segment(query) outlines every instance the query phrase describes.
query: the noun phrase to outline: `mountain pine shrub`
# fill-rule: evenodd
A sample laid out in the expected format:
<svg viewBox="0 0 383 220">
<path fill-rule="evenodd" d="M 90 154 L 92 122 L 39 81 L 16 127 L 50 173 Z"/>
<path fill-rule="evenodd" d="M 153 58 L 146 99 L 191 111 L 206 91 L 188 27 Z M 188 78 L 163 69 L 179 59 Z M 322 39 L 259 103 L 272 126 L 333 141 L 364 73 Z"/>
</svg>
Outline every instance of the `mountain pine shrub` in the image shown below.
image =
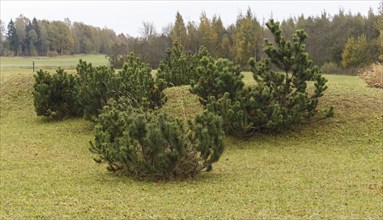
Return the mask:
<svg viewBox="0 0 383 220">
<path fill-rule="evenodd" d="M 190 56 L 186 55 L 183 51 L 181 45 L 176 41 L 172 47 L 167 49 L 166 54 L 164 60 L 160 62 L 157 74 L 156 76 L 158 81 L 162 81 L 168 87 L 176 86 L 185 85 L 189 84 L 191 78 L 193 78 L 192 74 L 195 74 L 191 70 L 192 68 L 190 60 Z"/>
<path fill-rule="evenodd" d="M 119 84 L 112 68 L 104 66 L 93 67 L 91 63 L 87 63 L 84 61 L 80 60 L 76 68 L 79 78 L 77 87 L 78 93 L 78 99 L 84 109 L 84 119 L 95 120 L 95 118 L 101 111 L 103 106 L 107 105 L 107 100 L 114 97 L 114 96 L 119 89 Z"/>
<path fill-rule="evenodd" d="M 214 96 L 215 100 L 216 99 L 222 98 L 226 91 L 229 95 L 229 98 L 234 99 L 239 91 L 243 88 L 244 84 L 242 80 L 243 76 L 241 73 L 240 67 L 227 59 L 221 59 L 214 60 L 209 57 L 205 56 L 200 60 L 197 70 L 199 78 L 196 83 L 192 83 L 191 92 L 198 95 L 200 99 L 201 104 L 206 105 L 208 101 L 208 96 Z"/>
<path fill-rule="evenodd" d="M 165 103 L 166 99 L 165 95 L 163 93 L 164 86 L 156 84 L 151 74 L 151 68 L 139 58 L 132 53 L 127 58 L 122 70 L 117 73 L 111 67 L 103 66 L 95 67 L 80 60 L 80 62 L 77 67 L 77 71 L 79 75 L 78 92 L 78 98 L 84 109 L 84 118 L 94 120 L 101 111 L 103 106 L 105 106 L 110 98 L 117 99 L 122 96 L 130 98 L 136 107 L 143 107 L 146 109 L 156 109 L 160 107 Z"/>
<path fill-rule="evenodd" d="M 219 160 L 224 148 L 223 141 L 224 135 L 221 118 L 207 111 L 195 118 L 193 122 L 189 121 L 189 126 L 185 127 L 180 120 L 174 119 L 165 113 L 161 112 L 146 112 L 138 108 L 132 108 L 129 98 L 121 97 L 118 101 L 112 100 L 103 110 L 97 120 L 97 124 L 95 130 L 95 139 L 91 144 L 90 151 L 94 153 L 99 157 L 94 160 L 99 163 L 104 162 L 108 163 L 108 170 L 124 175 L 131 176 L 138 179 L 157 180 L 164 180 L 185 179 L 195 176 L 203 170 L 210 171 L 213 163 Z"/>
<path fill-rule="evenodd" d="M 222 116 L 224 125 L 226 132 L 239 136 L 249 136 L 258 131 L 279 131 L 287 128 L 292 125 L 314 116 L 317 112 L 317 108 L 319 99 L 327 88 L 326 84 L 327 80 L 322 76 L 319 70 L 316 66 L 312 67 L 312 63 L 303 43 L 307 36 L 303 30 L 298 30 L 293 36 L 293 41 L 286 41 L 282 35 L 278 23 L 271 20 L 266 24 L 270 30 L 274 37 L 274 44 L 267 41 L 265 49 L 266 58 L 258 62 L 251 58 L 249 62 L 253 76 L 257 84 L 255 87 L 246 88 L 239 91 L 234 99 L 231 94 L 227 93 L 221 98 L 211 97 L 207 107 L 208 110 Z M 314 88 L 312 92 L 307 91 L 308 81 L 314 81 Z M 332 107 L 327 112 L 328 117 L 332 114 Z"/>
<path fill-rule="evenodd" d="M 120 96 L 129 96 L 137 102 L 141 106 L 147 109 L 157 109 L 161 107 L 165 102 L 166 98 L 163 92 L 165 88 L 163 84 L 156 84 L 154 79 L 151 74 L 151 68 L 148 63 L 143 62 L 138 56 L 137 58 L 132 52 L 127 58 L 122 70 L 118 72 L 117 77 L 120 81 L 119 91 L 116 91 L 116 99 Z"/>
<path fill-rule="evenodd" d="M 206 48 L 202 47 L 199 50 L 196 54 L 192 55 L 184 53 L 182 48 L 178 42 L 175 42 L 172 48 L 167 49 L 166 54 L 164 60 L 160 63 L 158 71 L 156 76 L 159 84 L 165 84 L 166 87 L 171 87 L 175 86 L 188 85 L 192 83 L 197 81 L 199 77 L 198 73 L 196 69 L 202 57 L 211 57 Z"/>
<path fill-rule="evenodd" d="M 66 73 L 63 69 L 59 68 L 56 70 L 56 74 L 51 74 L 47 72 L 42 70 L 38 71 L 36 75 L 34 75 L 35 83 L 33 87 L 33 94 L 35 110 L 38 116 L 44 116 L 58 119 L 66 117 L 80 116 L 82 114 L 82 110 L 79 103 L 77 99 L 77 95 L 76 84 L 78 80 L 76 76 Z"/>
</svg>

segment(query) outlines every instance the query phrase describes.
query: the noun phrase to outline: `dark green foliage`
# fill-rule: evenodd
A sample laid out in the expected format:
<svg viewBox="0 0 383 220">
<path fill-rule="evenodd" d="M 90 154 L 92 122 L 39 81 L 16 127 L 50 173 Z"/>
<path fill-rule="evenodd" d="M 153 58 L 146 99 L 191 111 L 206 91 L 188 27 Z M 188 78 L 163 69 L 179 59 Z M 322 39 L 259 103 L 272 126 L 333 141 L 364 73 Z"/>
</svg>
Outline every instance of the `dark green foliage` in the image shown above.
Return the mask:
<svg viewBox="0 0 383 220">
<path fill-rule="evenodd" d="M 274 36 L 275 43 L 273 44 L 267 41 L 265 51 L 267 57 L 259 62 L 255 62 L 253 58 L 248 61 L 254 76 L 258 86 L 244 89 L 238 93 L 235 99 L 230 98 L 229 92 L 222 99 L 210 98 L 210 104 L 206 106 L 208 110 L 214 112 L 223 117 L 226 132 L 239 136 L 251 135 L 257 131 L 279 131 L 287 128 L 303 120 L 314 116 L 317 111 L 318 100 L 327 88 L 326 84 L 327 80 L 321 75 L 317 67 L 311 68 L 312 62 L 305 51 L 305 47 L 303 43 L 306 37 L 306 33 L 302 30 L 298 30 L 294 36 L 292 42 L 286 40 L 281 35 L 278 23 L 271 20 L 266 24 Z M 314 81 L 314 90 L 309 93 L 307 89 L 307 81 Z M 332 109 L 330 109 L 328 115 L 332 115 Z"/>
<path fill-rule="evenodd" d="M 200 60 L 198 68 L 197 69 L 199 78 L 196 84 L 192 83 L 191 92 L 198 95 L 200 98 L 200 102 L 204 105 L 206 105 L 209 96 L 214 96 L 215 100 L 216 99 L 222 98 L 226 91 L 229 95 L 229 98 L 232 99 L 236 97 L 238 91 L 239 91 L 243 88 L 244 84 L 242 80 L 243 76 L 241 73 L 240 67 L 232 62 L 226 59 L 221 59 L 215 60 L 205 56 Z"/>
<path fill-rule="evenodd" d="M 263 94 L 261 90 L 253 88 L 245 88 L 238 93 L 235 99 L 229 99 L 229 93 L 225 93 L 223 97 L 219 99 L 215 99 L 212 95 L 209 100 L 206 106 L 207 110 L 221 116 L 223 119 L 223 127 L 226 133 L 239 137 L 244 136 L 250 136 L 254 134 L 254 132 L 265 130 L 270 117 L 268 117 L 267 110 L 270 108 L 269 103 L 271 98 L 266 90 Z"/>
<path fill-rule="evenodd" d="M 106 105 L 108 99 L 113 98 L 119 89 L 119 83 L 113 69 L 105 66 L 93 67 L 92 64 L 88 64 L 80 59 L 76 69 L 79 76 L 78 89 L 78 99 L 81 104 L 84 108 L 84 118 L 94 120 L 97 115 L 101 112 L 102 107 Z"/>
<path fill-rule="evenodd" d="M 192 70 L 192 68 L 190 60 L 190 56 L 186 55 L 183 51 L 181 46 L 176 42 L 172 48 L 167 49 L 165 59 L 160 62 L 159 68 L 157 74 L 157 81 L 163 81 L 167 87 L 185 85 L 189 84 L 191 79 L 193 79 L 195 74 Z"/>
<path fill-rule="evenodd" d="M 97 115 L 101 112 L 102 107 L 106 105 L 107 101 L 111 98 L 117 99 L 122 96 L 129 97 L 136 107 L 141 106 L 147 109 L 156 109 L 162 106 L 166 100 L 163 92 L 164 86 L 155 84 L 154 80 L 151 75 L 151 70 L 148 64 L 142 62 L 140 58 L 134 56 L 134 54 L 130 54 L 126 59 L 127 60 L 122 71 L 115 73 L 113 69 L 105 66 L 101 66 L 94 68 L 92 65 L 80 60 L 80 63 L 77 67 L 77 71 L 80 77 L 78 92 L 79 102 L 84 106 L 84 116 L 85 118 L 94 120 Z"/>
<path fill-rule="evenodd" d="M 145 108 L 156 109 L 160 108 L 165 102 L 166 98 L 162 91 L 166 88 L 161 84 L 156 84 L 151 74 L 151 69 L 149 64 L 143 62 L 140 58 L 135 56 L 132 52 L 126 59 L 126 61 L 122 71 L 117 74 L 117 77 L 121 82 L 117 95 L 117 96 L 129 96 L 134 99 L 141 106 Z"/>
<path fill-rule="evenodd" d="M 9 24 L 8 22 L 7 30 L 7 34 L 6 39 L 8 40 L 10 49 L 12 52 L 13 50 L 16 55 L 16 53 L 19 48 L 19 36 L 17 34 L 16 28 L 14 23 L 11 18 Z"/>
<path fill-rule="evenodd" d="M 142 107 L 145 109 L 159 109 L 165 102 L 167 97 L 163 94 L 164 86 L 155 84 L 151 72 L 151 68 L 139 58 L 134 56 L 134 54 L 130 54 L 126 59 L 126 63 L 123 69 L 117 73 L 112 68 L 105 66 L 93 67 L 92 65 L 80 60 L 76 68 L 78 75 L 75 76 L 66 74 L 63 70 L 59 68 L 56 74 L 52 76 L 48 73 L 40 70 L 35 77 L 36 81 L 34 94 L 36 111 L 38 115 L 53 117 L 60 117 L 80 115 L 83 113 L 84 118 L 94 120 L 101 111 L 103 106 L 107 105 L 107 100 L 112 99 L 117 99 L 122 96 L 130 98 L 133 107 Z"/>
<path fill-rule="evenodd" d="M 249 62 L 254 78 L 262 91 L 263 87 L 267 87 L 273 98 L 271 103 L 276 102 L 281 109 L 296 111 L 302 114 L 308 114 L 309 117 L 315 113 L 319 97 L 323 96 L 323 92 L 327 89 L 326 82 L 328 81 L 321 75 L 317 66 L 311 67 L 313 62 L 309 59 L 309 55 L 305 50 L 305 46 L 302 42 L 306 39 L 307 35 L 303 30 L 298 30 L 293 36 L 292 42 L 285 40 L 281 34 L 279 27 L 279 23 L 271 20 L 266 24 L 275 37 L 275 45 L 266 41 L 266 45 L 265 52 L 267 57 L 263 60 L 257 63 L 252 58 Z M 315 89 L 313 94 L 309 95 L 307 91 L 307 81 L 315 81 L 314 85 Z M 272 66 L 277 67 L 277 71 L 272 71 Z"/>
<path fill-rule="evenodd" d="M 32 23 L 32 28 L 35 32 L 36 34 L 35 45 L 34 45 L 39 55 L 43 54 L 43 41 L 42 36 L 41 29 L 36 18 L 33 18 Z"/>
<path fill-rule="evenodd" d="M 166 114 L 161 112 L 153 113 L 145 112 L 139 109 L 130 107 L 129 99 L 122 97 L 119 102 L 111 101 L 109 105 L 105 106 L 102 113 L 98 116 L 95 132 L 95 140 L 91 144 L 90 151 L 98 155 L 96 162 L 108 162 L 108 170 L 140 179 L 159 180 L 165 180 L 184 179 L 196 176 L 201 171 L 205 170 L 210 171 L 213 163 L 217 161 L 222 153 L 224 147 L 223 142 L 224 134 L 220 117 L 206 111 L 201 115 L 197 116 L 194 122 L 189 122 L 189 127 L 186 129 L 181 121 L 172 118 Z"/>
<path fill-rule="evenodd" d="M 54 118 L 60 118 L 72 116 L 79 116 L 82 112 L 79 103 L 77 99 L 77 92 L 76 87 L 77 77 L 66 73 L 63 69 L 59 68 L 56 72 L 56 74 L 51 74 L 47 72 L 42 70 L 38 71 L 36 75 L 34 75 L 35 81 L 33 94 L 34 98 L 34 104 L 36 113 L 40 116 L 44 116 Z"/>
<path fill-rule="evenodd" d="M 194 82 L 198 81 L 199 76 L 196 69 L 202 57 L 205 56 L 211 58 L 208 52 L 205 47 L 201 47 L 197 53 L 192 56 L 184 53 L 181 46 L 176 42 L 172 48 L 167 49 L 165 59 L 160 63 L 159 68 L 157 74 L 157 81 L 163 83 L 168 87 L 184 85 L 188 85 Z"/>
</svg>

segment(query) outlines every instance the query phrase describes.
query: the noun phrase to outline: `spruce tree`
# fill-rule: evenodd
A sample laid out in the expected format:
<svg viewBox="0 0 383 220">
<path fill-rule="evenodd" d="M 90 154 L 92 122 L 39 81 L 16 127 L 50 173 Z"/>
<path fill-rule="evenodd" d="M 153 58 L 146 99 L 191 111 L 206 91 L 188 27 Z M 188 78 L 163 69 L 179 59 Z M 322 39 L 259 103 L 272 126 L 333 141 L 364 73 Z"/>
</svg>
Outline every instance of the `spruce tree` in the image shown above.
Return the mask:
<svg viewBox="0 0 383 220">
<path fill-rule="evenodd" d="M 178 11 L 176 15 L 176 20 L 174 24 L 174 26 L 172 30 L 172 35 L 171 35 L 173 43 L 178 42 L 179 45 L 184 48 L 187 46 L 187 31 L 182 16 Z"/>
<path fill-rule="evenodd" d="M 36 31 L 35 31 L 31 22 L 30 22 L 26 25 L 25 29 L 26 37 L 24 41 L 24 44 L 25 52 L 23 52 L 29 56 L 34 56 L 38 55 L 38 53 L 36 49 L 36 44 L 38 41 L 38 36 Z"/>
<path fill-rule="evenodd" d="M 36 43 L 35 41 L 35 46 L 37 51 L 40 56 L 44 55 L 43 50 L 43 42 L 42 35 L 40 27 L 36 18 L 33 18 L 32 23 L 32 28 L 35 32 L 37 36 Z"/>
<path fill-rule="evenodd" d="M 19 38 L 17 34 L 14 22 L 13 23 L 12 19 L 11 19 L 7 27 L 7 39 L 9 43 L 10 48 L 11 52 L 12 50 L 16 55 L 19 48 Z"/>
</svg>

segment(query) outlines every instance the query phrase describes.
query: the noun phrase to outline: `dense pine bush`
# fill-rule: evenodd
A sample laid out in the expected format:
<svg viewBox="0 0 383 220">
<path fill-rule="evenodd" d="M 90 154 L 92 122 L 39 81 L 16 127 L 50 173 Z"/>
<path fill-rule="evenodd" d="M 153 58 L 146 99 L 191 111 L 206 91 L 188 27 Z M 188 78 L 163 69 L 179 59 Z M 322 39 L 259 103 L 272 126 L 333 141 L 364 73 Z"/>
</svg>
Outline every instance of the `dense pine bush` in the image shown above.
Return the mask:
<svg viewBox="0 0 383 220">
<path fill-rule="evenodd" d="M 266 24 L 274 36 L 274 43 L 266 42 L 265 52 L 267 57 L 257 63 L 253 58 L 248 61 L 257 84 L 255 87 L 242 89 L 235 98 L 231 98 L 231 94 L 227 93 L 221 98 L 211 97 L 206 109 L 223 117 L 225 129 L 229 133 L 239 136 L 244 136 L 251 135 L 257 131 L 277 131 L 282 130 L 305 119 L 312 117 L 317 113 L 317 108 L 319 99 L 327 88 L 326 84 L 327 80 L 322 76 L 316 66 L 312 67 L 312 63 L 303 43 L 307 36 L 303 30 L 298 30 L 294 35 L 292 41 L 286 41 L 282 35 L 279 27 L 279 23 L 271 20 Z M 308 92 L 308 81 L 314 81 L 314 92 Z M 332 108 L 330 108 L 326 115 L 332 115 Z"/>
<path fill-rule="evenodd" d="M 206 105 L 209 96 L 213 96 L 217 99 L 222 98 L 226 91 L 231 99 L 236 97 L 238 91 L 239 91 L 243 88 L 244 84 L 242 80 L 243 76 L 241 73 L 240 67 L 232 62 L 226 59 L 222 59 L 214 60 L 209 57 L 205 56 L 200 60 L 197 70 L 199 77 L 196 83 L 192 83 L 191 92 L 198 95 L 200 99 L 201 104 Z"/>
<path fill-rule="evenodd" d="M 199 76 L 196 69 L 202 57 L 206 57 L 210 58 L 210 55 L 206 49 L 202 46 L 196 54 L 192 55 L 184 53 L 182 48 L 176 41 L 172 48 L 167 49 L 165 59 L 160 63 L 158 71 L 156 77 L 159 84 L 165 84 L 166 87 L 178 86 L 183 85 L 188 85 L 194 82 L 198 81 Z"/>
<path fill-rule="evenodd" d="M 156 84 L 154 79 L 151 74 L 151 68 L 149 64 L 145 63 L 138 57 L 137 58 L 132 52 L 127 58 L 122 70 L 123 71 L 118 72 L 117 77 L 120 82 L 119 89 L 116 94 L 117 98 L 120 96 L 129 96 L 137 102 L 141 106 L 145 108 L 153 109 L 157 109 L 161 107 L 165 102 L 166 98 L 162 91 L 165 89 L 164 84 Z"/>
<path fill-rule="evenodd" d="M 163 92 L 164 86 L 156 84 L 151 74 L 151 68 L 139 58 L 130 53 L 122 70 L 117 73 L 110 67 L 105 66 L 93 67 L 85 62 L 81 61 L 77 67 L 77 71 L 79 75 L 78 92 L 78 98 L 84 109 L 84 117 L 88 119 L 95 120 L 96 116 L 101 112 L 102 107 L 106 105 L 107 101 L 111 98 L 117 99 L 122 96 L 132 99 L 132 103 L 135 103 L 135 107 L 141 106 L 147 109 L 156 109 L 162 106 L 166 100 Z"/>
<path fill-rule="evenodd" d="M 77 99 L 77 92 L 76 87 L 77 77 L 73 75 L 65 73 L 63 69 L 59 68 L 56 70 L 56 74 L 51 74 L 47 72 L 42 70 L 38 71 L 36 75 L 34 75 L 35 81 L 33 94 L 34 100 L 34 104 L 36 113 L 40 116 L 44 116 L 54 118 L 61 118 L 73 116 L 78 116 L 82 114 L 82 110 Z"/>
<path fill-rule="evenodd" d="M 36 111 L 38 115 L 61 118 L 67 116 L 82 116 L 87 119 L 94 121 L 109 99 L 117 99 L 122 96 L 130 98 L 133 107 L 141 107 L 154 110 L 159 108 L 165 103 L 166 98 L 163 92 L 164 88 L 163 84 L 157 85 L 151 74 L 151 68 L 139 58 L 131 54 L 126 59 L 123 69 L 117 73 L 111 67 L 103 66 L 93 67 L 92 65 L 80 60 L 76 68 L 78 75 L 69 75 L 59 68 L 56 74 L 52 75 L 41 70 L 35 75 L 36 82 L 34 86 L 34 99 Z"/>
<path fill-rule="evenodd" d="M 168 48 L 166 51 L 165 59 L 160 62 L 159 68 L 156 76 L 158 81 L 164 82 L 167 87 L 186 85 L 190 83 L 190 79 L 194 77 L 194 71 L 190 71 L 194 68 L 191 66 L 190 57 L 183 52 L 181 45 L 176 42 L 172 48 Z"/>
<path fill-rule="evenodd" d="M 117 102 L 112 100 L 108 105 L 104 107 L 103 112 L 98 116 L 95 132 L 95 140 L 91 144 L 90 151 L 98 155 L 96 162 L 108 162 L 108 170 L 140 179 L 159 180 L 166 180 L 183 179 L 193 177 L 203 170 L 210 171 L 213 163 L 217 161 L 222 153 L 224 148 L 223 141 L 224 134 L 220 117 L 206 111 L 201 115 L 197 116 L 193 122 L 189 122 L 189 126 L 186 128 L 180 120 L 174 119 L 165 113 L 160 112 L 152 113 L 143 111 L 137 108 L 132 108 L 129 99 L 123 97 Z"/>
<path fill-rule="evenodd" d="M 79 76 L 79 79 L 77 87 L 78 89 L 78 99 L 84 109 L 84 118 L 94 120 L 97 115 L 101 112 L 102 107 L 106 105 L 108 99 L 114 97 L 116 93 L 119 89 L 119 83 L 116 77 L 112 68 L 105 66 L 94 67 L 89 62 L 89 64 L 84 61 L 80 60 L 79 64 L 78 64 L 76 69 Z"/>
</svg>

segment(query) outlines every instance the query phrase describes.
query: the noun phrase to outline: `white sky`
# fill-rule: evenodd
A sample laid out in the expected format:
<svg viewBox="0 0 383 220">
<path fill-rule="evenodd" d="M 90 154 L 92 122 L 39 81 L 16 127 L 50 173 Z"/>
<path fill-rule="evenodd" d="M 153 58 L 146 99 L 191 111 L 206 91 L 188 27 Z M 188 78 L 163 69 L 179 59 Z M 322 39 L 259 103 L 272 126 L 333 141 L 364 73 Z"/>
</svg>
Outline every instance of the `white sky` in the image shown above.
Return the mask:
<svg viewBox="0 0 383 220">
<path fill-rule="evenodd" d="M 220 15 L 225 26 L 235 23 L 237 17 L 240 12 L 245 13 L 249 6 L 260 22 L 269 19 L 272 15 L 274 19 L 281 20 L 293 16 L 297 17 L 303 13 L 306 17 L 320 15 L 324 10 L 331 15 L 336 14 L 341 7 L 347 12 L 354 14 L 359 12 L 366 16 L 370 7 L 377 13 L 380 0 L 368 1 L 302 1 L 277 1 L 273 0 L 265 1 L 256 0 L 250 1 L 202 1 L 198 0 L 190 1 L 121 1 L 72 1 L 36 1 L 0 0 L 0 16 L 2 21 L 7 25 L 11 18 L 14 19 L 21 14 L 31 19 L 35 16 L 37 19 L 58 20 L 64 21 L 64 18 L 68 18 L 72 21 L 78 21 L 98 27 L 107 27 L 114 30 L 117 34 L 121 33 L 128 34 L 132 36 L 138 36 L 143 21 L 152 22 L 155 26 L 158 32 L 161 32 L 163 27 L 175 21 L 176 12 L 179 11 L 183 17 L 185 22 L 192 21 L 198 22 L 202 11 L 206 12 L 209 19 L 214 15 Z"/>
</svg>

